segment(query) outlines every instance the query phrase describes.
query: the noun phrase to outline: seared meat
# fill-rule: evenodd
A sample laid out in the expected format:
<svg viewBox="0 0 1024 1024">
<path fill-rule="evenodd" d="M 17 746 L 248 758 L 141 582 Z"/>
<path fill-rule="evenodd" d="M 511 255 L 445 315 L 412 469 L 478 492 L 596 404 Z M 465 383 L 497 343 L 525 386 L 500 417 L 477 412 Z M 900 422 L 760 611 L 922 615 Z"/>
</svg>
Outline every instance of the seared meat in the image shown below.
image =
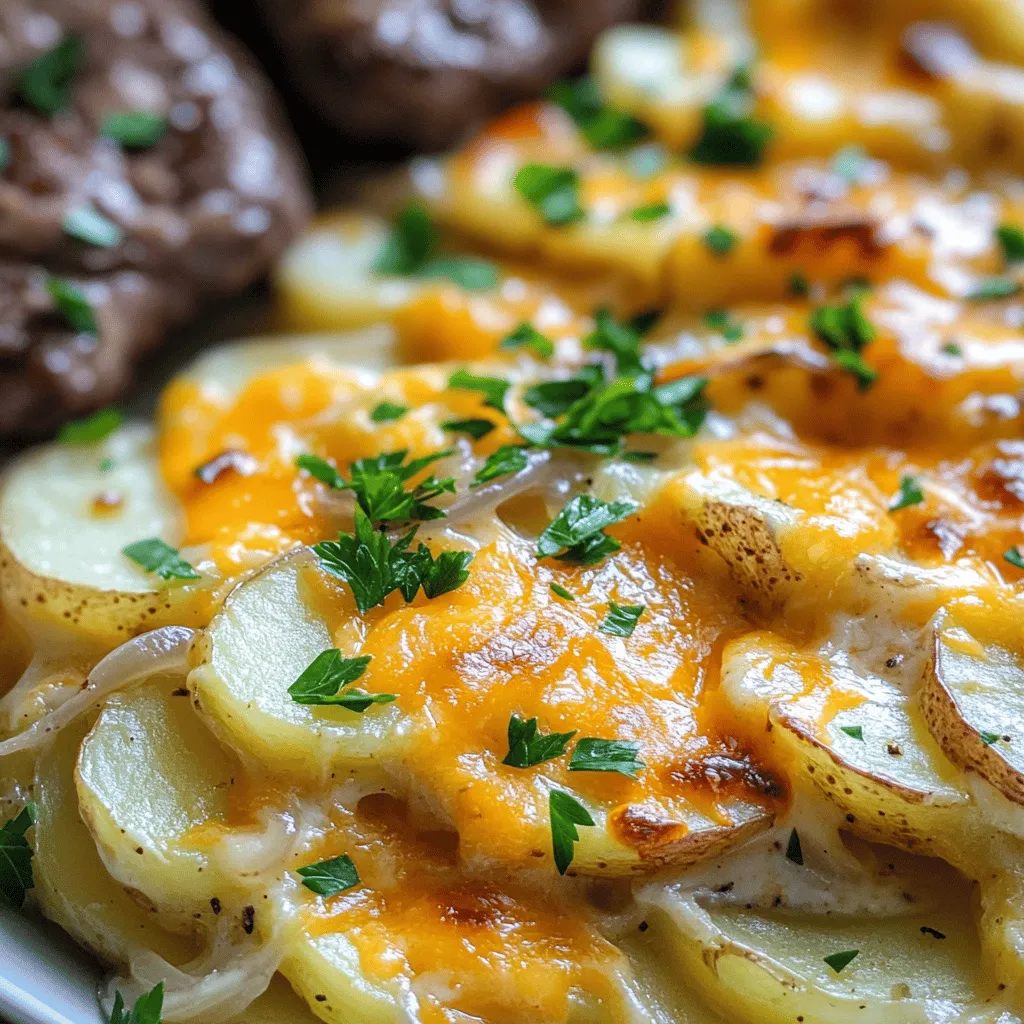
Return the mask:
<svg viewBox="0 0 1024 1024">
<path fill-rule="evenodd" d="M 309 201 L 302 159 L 261 77 L 246 54 L 216 29 L 193 0 L 4 0 L 0 5 L 0 433 L 36 433 L 114 397 L 127 380 L 136 357 L 206 296 L 238 290 L 264 271 L 308 215 Z M 47 282 L 67 278 L 93 309 L 94 328 L 71 323 Z"/>
<path fill-rule="evenodd" d="M 353 137 L 430 149 L 442 148 L 509 103 L 540 92 L 550 82 L 583 62 L 596 36 L 611 23 L 640 17 L 651 4 L 642 0 L 260 0 L 289 59 L 293 75 L 324 115 Z"/>
</svg>

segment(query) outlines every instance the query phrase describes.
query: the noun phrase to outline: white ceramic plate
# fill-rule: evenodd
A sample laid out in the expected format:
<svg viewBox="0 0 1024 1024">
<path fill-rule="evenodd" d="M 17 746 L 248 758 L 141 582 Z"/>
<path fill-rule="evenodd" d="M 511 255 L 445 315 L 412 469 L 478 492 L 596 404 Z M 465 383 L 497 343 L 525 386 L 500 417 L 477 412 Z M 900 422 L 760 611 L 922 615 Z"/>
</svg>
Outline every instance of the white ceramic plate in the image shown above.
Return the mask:
<svg viewBox="0 0 1024 1024">
<path fill-rule="evenodd" d="M 100 973 L 96 963 L 74 945 L 61 930 L 35 917 L 25 916 L 0 908 L 0 1020 L 13 1024 L 99 1024 L 103 1019 L 96 999 Z"/>
</svg>

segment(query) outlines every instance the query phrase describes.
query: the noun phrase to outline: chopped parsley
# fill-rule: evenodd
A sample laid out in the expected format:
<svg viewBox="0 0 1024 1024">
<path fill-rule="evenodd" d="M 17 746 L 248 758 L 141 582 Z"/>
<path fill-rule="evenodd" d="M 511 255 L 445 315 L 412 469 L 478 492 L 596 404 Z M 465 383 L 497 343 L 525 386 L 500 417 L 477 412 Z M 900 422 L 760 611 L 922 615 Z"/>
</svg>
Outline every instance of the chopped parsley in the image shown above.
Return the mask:
<svg viewBox="0 0 1024 1024">
<path fill-rule="evenodd" d="M 1017 568 L 1024 569 L 1024 557 L 1017 546 L 1015 546 L 1008 549 L 1003 556 L 1006 561 Z"/>
<path fill-rule="evenodd" d="M 584 212 L 580 204 L 579 189 L 579 177 L 576 171 L 570 168 L 531 163 L 520 168 L 514 178 L 515 189 L 530 205 L 534 207 L 546 223 L 552 226 L 563 226 L 584 218 Z"/>
<path fill-rule="evenodd" d="M 392 543 L 386 534 L 374 530 L 372 522 L 360 506 L 355 511 L 355 534 L 339 533 L 338 540 L 320 542 L 313 547 L 324 571 L 348 583 L 359 611 L 363 613 L 382 603 L 389 594 L 398 590 L 408 603 L 413 600 L 421 586 L 429 599 L 456 589 L 468 579 L 467 567 L 473 558 L 472 553 L 463 551 L 446 551 L 435 558 L 422 542 L 415 551 L 409 550 L 416 533 L 415 529 Z"/>
<path fill-rule="evenodd" d="M 824 961 L 837 975 L 854 960 L 859 954 L 859 950 L 850 950 L 831 954 L 823 958 Z"/>
<path fill-rule="evenodd" d="M 607 615 L 599 627 L 601 632 L 618 637 L 627 637 L 631 636 L 641 615 L 645 609 L 644 605 L 635 606 L 625 605 L 621 606 L 610 600 Z"/>
<path fill-rule="evenodd" d="M 591 350 L 610 352 L 614 354 L 619 371 L 623 372 L 640 368 L 640 343 L 643 332 L 631 324 L 618 322 L 607 310 L 601 309 L 595 313 L 595 329 L 583 339 L 584 347 Z"/>
<path fill-rule="evenodd" d="M 730 344 L 738 342 L 743 338 L 744 332 L 743 326 L 732 320 L 727 310 L 713 310 L 706 313 L 704 317 L 704 322 L 707 327 L 721 334 L 724 340 Z"/>
<path fill-rule="evenodd" d="M 199 580 L 200 576 L 189 562 L 182 558 L 177 550 L 158 538 L 149 538 L 126 546 L 121 552 L 148 573 L 154 574 L 165 580 Z"/>
<path fill-rule="evenodd" d="M 876 331 L 863 310 L 864 292 L 857 289 L 846 303 L 820 306 L 813 310 L 810 319 L 810 325 L 815 334 L 832 350 L 833 358 L 842 369 L 855 377 L 859 391 L 868 390 L 877 377 L 877 371 L 863 361 L 862 350 L 876 337 Z"/>
<path fill-rule="evenodd" d="M 127 1013 L 122 993 L 116 990 L 109 1024 L 160 1024 L 163 1010 L 164 992 L 164 982 L 160 981 L 152 990 L 139 996 L 135 1002 L 131 1012 Z"/>
<path fill-rule="evenodd" d="M 632 220 L 641 223 L 647 223 L 657 221 L 671 213 L 671 208 L 668 202 L 664 201 L 657 201 L 634 208 L 629 215 Z"/>
<path fill-rule="evenodd" d="M 637 503 L 628 499 L 608 503 L 589 495 L 579 495 L 571 500 L 545 529 L 538 539 L 536 553 L 538 558 L 553 556 L 563 560 L 585 565 L 596 564 L 621 547 L 620 542 L 604 534 L 604 529 L 633 515 L 639 507 Z"/>
<path fill-rule="evenodd" d="M 57 436 L 58 442 L 62 444 L 90 444 L 102 441 L 119 428 L 124 420 L 124 413 L 117 407 L 108 407 L 99 410 L 87 417 L 67 423 L 61 428 Z"/>
<path fill-rule="evenodd" d="M 377 423 L 393 421 L 401 418 L 409 411 L 408 407 L 400 404 L 383 401 L 374 407 L 370 414 L 370 420 Z"/>
<path fill-rule="evenodd" d="M 853 726 L 839 726 L 840 730 L 847 735 L 856 740 L 863 741 L 863 728 L 860 724 Z"/>
<path fill-rule="evenodd" d="M 501 341 L 499 348 L 510 350 L 526 348 L 531 350 L 541 357 L 548 357 L 554 354 L 554 343 L 529 323 L 523 322 Z"/>
<path fill-rule="evenodd" d="M 360 883 L 359 873 L 349 855 L 343 855 L 331 859 L 297 869 L 296 873 L 302 877 L 302 884 L 314 893 L 324 897 L 331 897 L 354 887 Z"/>
<path fill-rule="evenodd" d="M 481 418 L 469 418 L 460 420 L 450 420 L 441 424 L 442 428 L 448 431 L 468 434 L 477 441 L 494 430 L 497 426 L 493 421 Z"/>
<path fill-rule="evenodd" d="M 83 40 L 78 34 L 69 33 L 53 48 L 37 57 L 22 69 L 19 79 L 19 89 L 21 100 L 41 114 L 51 116 L 65 109 L 69 102 L 71 83 L 81 64 L 84 52 Z"/>
<path fill-rule="evenodd" d="M 37 823 L 37 811 L 35 803 L 28 802 L 15 817 L 0 827 L 0 893 L 11 907 L 19 909 L 23 906 L 27 890 L 34 887 L 32 864 L 33 850 L 26 838 L 27 831 Z"/>
<path fill-rule="evenodd" d="M 345 689 L 362 676 L 371 660 L 370 655 L 345 659 L 337 649 L 330 649 L 319 654 L 287 690 L 294 702 L 302 705 L 339 706 L 361 714 L 374 703 L 390 703 L 398 698 L 393 694 L 369 694 L 359 688 Z"/>
<path fill-rule="evenodd" d="M 958 343 L 951 341 L 943 344 L 940 349 L 943 354 L 958 358 L 963 357 L 963 349 Z"/>
<path fill-rule="evenodd" d="M 636 779 L 646 764 L 639 758 L 640 744 L 636 742 L 584 737 L 578 741 L 573 751 L 568 767 L 569 771 L 612 772 Z"/>
<path fill-rule="evenodd" d="M 528 467 L 527 450 L 526 446 L 520 445 L 504 445 L 488 456 L 482 468 L 476 473 L 470 485 L 473 489 L 501 476 L 522 471 Z"/>
<path fill-rule="evenodd" d="M 512 714 L 509 721 L 507 733 L 509 751 L 501 763 L 512 767 L 528 768 L 559 757 L 565 752 L 566 745 L 576 734 L 575 730 L 564 733 L 539 734 L 536 717 L 525 721 Z"/>
<path fill-rule="evenodd" d="M 587 395 L 593 387 L 594 374 L 585 372 L 566 380 L 545 381 L 529 388 L 523 393 L 523 399 L 526 404 L 546 417 L 555 418 L 563 415 L 580 399 Z"/>
<path fill-rule="evenodd" d="M 578 826 L 593 826 L 595 822 L 589 812 L 574 798 L 567 793 L 557 790 L 552 790 L 549 795 L 549 809 L 553 856 L 559 874 L 564 875 L 574 856 L 574 843 L 579 840 Z"/>
<path fill-rule="evenodd" d="M 856 185 L 862 181 L 868 169 L 870 161 L 866 151 L 862 146 L 854 144 L 843 147 L 835 153 L 831 161 L 831 170 L 849 185 Z"/>
<path fill-rule="evenodd" d="M 483 393 L 485 406 L 503 413 L 505 395 L 511 386 L 510 382 L 501 378 L 474 375 L 465 370 L 459 370 L 449 379 L 448 386 L 453 389 L 479 391 Z"/>
<path fill-rule="evenodd" d="M 791 294 L 795 297 L 806 297 L 809 293 L 809 284 L 805 275 L 800 272 L 793 272 L 790 277 L 789 286 Z"/>
<path fill-rule="evenodd" d="M 98 334 L 98 326 L 93 309 L 85 295 L 79 288 L 66 279 L 50 276 L 47 280 L 47 290 L 67 324 L 76 332 L 94 335 Z"/>
<path fill-rule="evenodd" d="M 71 209 L 65 214 L 62 224 L 64 232 L 69 236 L 88 244 L 103 248 L 114 248 L 124 240 L 124 233 L 119 226 L 90 206 L 82 206 Z"/>
<path fill-rule="evenodd" d="M 438 479 L 432 474 L 410 490 L 405 489 L 407 481 L 437 460 L 452 454 L 451 449 L 437 452 L 405 462 L 409 451 L 403 450 L 357 460 L 350 465 L 351 479 L 347 480 L 330 464 L 316 456 L 304 455 L 297 457 L 296 466 L 307 471 L 317 479 L 333 488 L 351 490 L 361 508 L 370 519 L 378 522 L 440 519 L 445 516 L 444 511 L 426 503 L 444 493 L 455 493 L 455 481 L 450 477 Z"/>
<path fill-rule="evenodd" d="M 560 598 L 567 601 L 575 602 L 575 598 L 571 592 L 561 585 L 553 582 L 550 586 L 550 591 Z"/>
<path fill-rule="evenodd" d="M 1024 230 L 1014 225 L 1004 224 L 998 226 L 995 233 L 1006 263 L 1010 264 L 1024 261 Z"/>
<path fill-rule="evenodd" d="M 704 108 L 702 132 L 689 154 L 691 160 L 699 164 L 717 166 L 754 166 L 760 163 L 764 150 L 774 133 L 771 126 L 753 116 L 754 98 L 749 71 L 745 68 L 739 68 L 734 72 L 726 86 L 716 99 Z"/>
<path fill-rule="evenodd" d="M 803 866 L 804 862 L 801 843 L 797 830 L 793 827 L 788 841 L 785 855 L 787 859 L 799 866 Z"/>
<path fill-rule="evenodd" d="M 649 133 L 645 124 L 631 115 L 608 106 L 603 101 L 596 81 L 587 75 L 574 81 L 558 82 L 548 88 L 547 97 L 560 106 L 571 116 L 590 145 L 596 149 L 620 149 L 645 138 Z"/>
<path fill-rule="evenodd" d="M 426 208 L 418 202 L 410 202 L 401 211 L 393 229 L 373 263 L 373 271 L 378 274 L 450 279 L 468 290 L 486 290 L 494 287 L 498 280 L 498 269 L 490 262 L 474 257 L 438 255 L 439 233 Z"/>
<path fill-rule="evenodd" d="M 986 301 L 1014 296 L 1021 290 L 1021 286 L 1018 282 L 1006 277 L 995 276 L 984 279 L 968 294 L 967 299 L 974 301 Z"/>
<path fill-rule="evenodd" d="M 148 111 L 122 111 L 109 114 L 102 123 L 100 135 L 115 141 L 124 149 L 132 150 L 149 148 L 161 140 L 167 132 L 167 119 L 162 116 Z"/>
<path fill-rule="evenodd" d="M 706 247 L 714 254 L 718 256 L 725 256 L 734 248 L 738 240 L 737 235 L 729 229 L 721 225 L 715 225 L 703 235 L 703 241 Z"/>
<path fill-rule="evenodd" d="M 993 744 L 1003 739 L 1002 734 L 984 731 L 980 731 L 978 735 L 984 744 L 988 746 Z"/>
<path fill-rule="evenodd" d="M 892 512 L 923 503 L 925 499 L 924 494 L 915 477 L 906 473 L 900 478 L 899 492 L 890 504 L 887 511 Z"/>
</svg>

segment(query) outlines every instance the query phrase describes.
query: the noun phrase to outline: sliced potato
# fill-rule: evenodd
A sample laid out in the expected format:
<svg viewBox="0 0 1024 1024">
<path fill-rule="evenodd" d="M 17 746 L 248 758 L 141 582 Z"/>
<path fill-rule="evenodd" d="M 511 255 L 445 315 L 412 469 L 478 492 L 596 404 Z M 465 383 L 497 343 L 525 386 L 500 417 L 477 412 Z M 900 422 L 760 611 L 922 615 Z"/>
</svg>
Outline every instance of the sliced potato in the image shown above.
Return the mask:
<svg viewBox="0 0 1024 1024">
<path fill-rule="evenodd" d="M 932 734 L 950 760 L 964 770 L 974 771 L 1016 804 L 1024 804 L 1024 669 L 1018 656 L 995 644 L 983 644 L 941 613 L 933 624 L 932 655 L 920 696 L 923 715 Z"/>
<path fill-rule="evenodd" d="M 32 892 L 43 914 L 65 929 L 76 940 L 109 962 L 125 963 L 141 951 L 151 951 L 177 965 L 190 960 L 197 951 L 186 937 L 172 934 L 163 928 L 158 914 L 145 897 L 111 878 L 79 813 L 74 773 L 79 747 L 90 724 L 84 718 L 67 729 L 40 757 L 36 774 L 35 791 L 39 815 L 35 831 L 35 856 L 33 860 L 35 887 Z"/>
<path fill-rule="evenodd" d="M 339 765 L 370 765 L 391 744 L 393 756 L 399 739 L 391 737 L 400 714 L 395 705 L 382 705 L 360 715 L 346 709 L 303 705 L 292 700 L 287 690 L 320 652 L 332 647 L 331 633 L 324 619 L 307 601 L 302 582 L 303 572 L 315 572 L 315 558 L 307 548 L 273 562 L 235 590 L 211 624 L 203 663 L 190 674 L 189 685 L 199 708 L 216 731 L 243 756 L 254 756 L 272 771 L 314 780 L 328 777 Z"/>
<path fill-rule="evenodd" d="M 197 720 L 182 677 L 165 681 L 154 680 L 108 700 L 81 747 L 75 777 L 80 813 L 94 839 L 111 877 L 145 897 L 161 914 L 195 928 L 195 918 L 210 917 L 210 900 L 215 898 L 226 912 L 240 912 L 231 900 L 244 888 L 246 876 L 219 856 L 236 787 L 244 784 L 242 767 Z"/>
<path fill-rule="evenodd" d="M 931 852 L 962 864 L 966 853 L 964 830 L 971 801 L 956 770 L 929 736 L 914 699 L 879 677 L 858 676 L 847 666 L 816 655 L 803 656 L 789 645 L 767 635 L 753 634 L 729 646 L 723 658 L 723 692 L 743 729 L 762 733 L 767 723 L 771 743 L 789 774 L 809 777 L 822 792 L 845 812 L 849 830 L 912 852 Z"/>
</svg>

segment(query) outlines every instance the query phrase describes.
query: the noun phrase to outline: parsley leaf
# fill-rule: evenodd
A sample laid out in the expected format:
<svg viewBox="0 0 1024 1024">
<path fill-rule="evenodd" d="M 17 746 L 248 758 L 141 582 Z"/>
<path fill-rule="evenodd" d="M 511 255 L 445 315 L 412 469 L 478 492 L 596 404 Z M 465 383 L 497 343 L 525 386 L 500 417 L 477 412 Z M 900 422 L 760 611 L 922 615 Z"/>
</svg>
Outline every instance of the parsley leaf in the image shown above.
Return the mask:
<svg viewBox="0 0 1024 1024">
<path fill-rule="evenodd" d="M 552 226 L 562 226 L 576 221 L 584 217 L 579 197 L 579 177 L 576 171 L 570 168 L 531 163 L 520 168 L 514 177 L 514 185 L 519 194 L 536 209 L 546 223 Z"/>
<path fill-rule="evenodd" d="M 395 694 L 369 694 L 357 689 L 340 692 L 362 676 L 371 659 L 370 655 L 345 659 L 337 649 L 329 649 L 317 656 L 287 690 L 295 703 L 306 705 L 330 705 L 341 706 L 360 713 L 373 703 L 388 703 L 397 699 Z"/>
<path fill-rule="evenodd" d="M 1007 550 L 1003 556 L 1006 561 L 1017 568 L 1024 569 L 1024 555 L 1021 554 L 1019 547 L 1015 546 Z"/>
<path fill-rule="evenodd" d="M 831 954 L 823 958 L 825 962 L 837 975 L 858 956 L 860 950 L 851 950 Z"/>
<path fill-rule="evenodd" d="M 47 290 L 60 313 L 71 328 L 76 332 L 94 335 L 98 333 L 97 321 L 91 305 L 83 292 L 68 280 L 52 276 L 47 279 Z"/>
<path fill-rule="evenodd" d="M 554 344 L 529 323 L 523 322 L 503 339 L 499 347 L 508 350 L 527 348 L 535 352 L 539 357 L 550 357 L 554 352 Z"/>
<path fill-rule="evenodd" d="M 799 866 L 803 866 L 804 862 L 799 835 L 795 827 L 793 828 L 790 835 L 787 846 L 785 856 L 792 862 Z"/>
<path fill-rule="evenodd" d="M 110 1024 L 160 1024 L 163 1009 L 164 993 L 164 984 L 161 980 L 152 990 L 139 996 L 134 1005 L 130 1014 L 126 1012 L 123 997 L 119 990 L 115 992 L 115 997 L 110 1020 Z"/>
<path fill-rule="evenodd" d="M 997 227 L 995 234 L 1003 253 L 1004 258 L 1007 263 L 1014 263 L 1024 261 L 1024 230 L 1014 225 L 1004 224 Z"/>
<path fill-rule="evenodd" d="M 99 410 L 87 417 L 67 423 L 61 428 L 57 436 L 58 442 L 62 444 L 83 444 L 96 443 L 105 439 L 122 425 L 124 418 L 123 412 L 114 406 Z"/>
<path fill-rule="evenodd" d="M 600 631 L 609 635 L 621 637 L 628 637 L 632 635 L 639 618 L 645 609 L 644 606 L 621 606 L 610 600 L 607 615 L 599 627 Z"/>
<path fill-rule="evenodd" d="M 639 757 L 640 744 L 636 742 L 584 737 L 579 740 L 574 749 L 568 767 L 570 771 L 614 772 L 632 778 L 637 778 L 645 764 Z"/>
<path fill-rule="evenodd" d="M 297 869 L 296 873 L 302 877 L 304 886 L 316 894 L 325 897 L 331 897 L 354 887 L 360 883 L 359 873 L 349 855 L 343 855 L 331 859 Z"/>
<path fill-rule="evenodd" d="M 809 294 L 810 286 L 805 274 L 798 271 L 791 274 L 789 283 L 790 293 L 795 297 L 805 297 Z"/>
<path fill-rule="evenodd" d="M 549 811 L 553 854 L 558 873 L 564 875 L 574 856 L 574 844 L 579 838 L 577 826 L 593 826 L 595 822 L 585 807 L 567 793 L 557 790 L 552 790 L 549 795 Z"/>
<path fill-rule="evenodd" d="M 481 391 L 484 395 L 484 406 L 504 412 L 504 397 L 511 386 L 510 382 L 501 378 L 474 375 L 465 370 L 458 370 L 449 379 L 448 386 L 453 389 Z"/>
<path fill-rule="evenodd" d="M 760 162 L 764 150 L 774 133 L 771 125 L 753 117 L 754 97 L 749 74 L 746 68 L 738 68 L 716 100 L 704 107 L 702 132 L 689 154 L 691 160 L 702 165 L 731 166 L 754 166 Z"/>
<path fill-rule="evenodd" d="M 967 295 L 968 299 L 974 301 L 984 301 L 1012 297 L 1021 291 L 1021 284 L 1009 278 L 996 276 L 984 279 Z"/>
<path fill-rule="evenodd" d="M 573 81 L 555 83 L 548 89 L 547 96 L 561 107 L 571 116 L 590 145 L 596 149 L 620 149 L 644 138 L 649 134 L 646 125 L 631 115 L 608 106 L 602 100 L 598 86 L 593 78 L 586 76 Z"/>
<path fill-rule="evenodd" d="M 460 587 L 468 577 L 467 567 L 473 558 L 472 553 L 459 551 L 445 552 L 436 558 L 424 544 L 420 544 L 415 552 L 408 549 L 416 533 L 415 529 L 392 544 L 386 534 L 374 530 L 372 523 L 361 507 L 355 509 L 355 534 L 339 533 L 338 540 L 320 542 L 313 547 L 324 571 L 348 583 L 359 611 L 364 614 L 371 608 L 382 603 L 390 593 L 399 590 L 408 603 L 413 600 L 421 586 L 429 599 Z"/>
<path fill-rule="evenodd" d="M 473 291 L 480 291 L 492 289 L 497 285 L 499 278 L 498 268 L 491 262 L 477 257 L 448 255 L 434 257 L 419 266 L 418 275 L 423 278 L 432 279 L 442 278 L 451 280 L 463 288 Z"/>
<path fill-rule="evenodd" d="M 295 462 L 296 467 L 306 471 L 317 480 L 335 489 L 344 489 L 345 481 L 336 468 L 325 460 L 317 456 L 309 454 L 297 456 Z"/>
<path fill-rule="evenodd" d="M 502 763 L 509 766 L 520 768 L 528 768 L 559 757 L 564 753 L 567 744 L 576 734 L 575 730 L 565 733 L 539 734 L 536 717 L 525 721 L 512 714 L 508 726 L 508 752 Z"/>
<path fill-rule="evenodd" d="M 704 322 L 707 327 L 721 334 L 726 343 L 735 343 L 742 339 L 744 333 L 743 326 L 731 320 L 730 315 L 727 310 L 713 310 L 706 313 L 704 317 Z"/>
<path fill-rule="evenodd" d="M 375 273 L 382 274 L 407 275 L 417 272 L 436 248 L 438 241 L 438 232 L 426 208 L 420 203 L 410 202 L 401 211 L 391 233 L 377 256 L 372 268 Z"/>
<path fill-rule="evenodd" d="M 551 583 L 550 588 L 551 592 L 566 601 L 575 602 L 575 597 L 564 587 L 556 583 Z"/>
<path fill-rule="evenodd" d="M 595 329 L 583 339 L 584 347 L 591 350 L 607 351 L 614 354 L 619 372 L 623 373 L 640 369 L 640 351 L 641 333 L 631 325 L 617 322 L 606 309 L 601 309 L 595 315 Z"/>
<path fill-rule="evenodd" d="M 192 565 L 182 558 L 177 550 L 158 538 L 148 538 L 124 547 L 122 553 L 141 567 L 145 572 L 155 574 L 165 580 L 179 579 L 184 580 L 193 580 L 201 578 Z"/>
<path fill-rule="evenodd" d="M 102 123 L 100 134 L 115 141 L 124 149 L 144 149 L 155 145 L 167 133 L 167 120 L 163 116 L 145 111 L 122 111 L 109 114 Z"/>
<path fill-rule="evenodd" d="M 876 336 L 875 329 L 863 311 L 864 292 L 858 289 L 845 304 L 823 305 L 813 310 L 810 319 L 811 330 L 832 350 L 834 359 L 841 368 L 855 377 L 859 390 L 867 390 L 877 377 L 877 371 L 865 363 L 861 354 L 863 350 Z"/>
<path fill-rule="evenodd" d="M 538 559 L 554 555 L 564 548 L 564 553 L 556 557 L 582 564 L 594 564 L 620 547 L 619 543 L 603 533 L 604 529 L 633 515 L 640 506 L 629 498 L 609 503 L 589 495 L 579 495 L 571 500 L 539 536 L 536 551 Z"/>
<path fill-rule="evenodd" d="M 496 428 L 496 424 L 489 420 L 481 418 L 470 418 L 459 420 L 450 420 L 441 424 L 443 429 L 454 432 L 466 433 L 477 441 L 488 434 Z"/>
<path fill-rule="evenodd" d="M 958 343 L 951 341 L 943 344 L 940 349 L 943 354 L 958 358 L 963 357 L 963 349 Z"/>
<path fill-rule="evenodd" d="M 24 904 L 26 891 L 34 887 L 32 864 L 33 850 L 25 837 L 29 828 L 36 824 L 37 816 L 36 804 L 28 802 L 16 817 L 6 822 L 0 829 L 0 893 L 11 907 L 19 910 Z"/>
<path fill-rule="evenodd" d="M 393 421 L 399 419 L 408 412 L 408 407 L 399 404 L 383 401 L 375 406 L 370 414 L 370 420 L 377 423 Z"/>
<path fill-rule="evenodd" d="M 979 737 L 985 745 L 991 745 L 1002 739 L 1002 734 L 983 731 L 978 732 Z"/>
<path fill-rule="evenodd" d="M 635 221 L 641 223 L 647 223 L 657 221 L 671 213 L 671 208 L 668 202 L 664 201 L 657 201 L 648 204 L 642 205 L 633 209 L 630 213 L 630 218 Z"/>
<path fill-rule="evenodd" d="M 899 493 L 889 505 L 888 511 L 892 512 L 922 503 L 926 500 L 923 492 L 914 476 L 907 474 L 901 477 Z"/>
<path fill-rule="evenodd" d="M 703 238 L 705 246 L 714 254 L 718 256 L 725 256 L 734 248 L 738 240 L 737 235 L 727 228 L 721 225 L 716 225 L 706 232 Z"/>
<path fill-rule="evenodd" d="M 529 465 L 526 453 L 526 446 L 520 445 L 504 445 L 488 456 L 482 468 L 476 473 L 470 486 L 475 488 L 500 476 L 520 472 Z"/>
<path fill-rule="evenodd" d="M 37 57 L 22 69 L 19 80 L 19 91 L 24 102 L 41 114 L 52 116 L 65 108 L 69 102 L 71 81 L 80 68 L 84 52 L 83 40 L 78 34 L 69 33 L 53 48 Z"/>
<path fill-rule="evenodd" d="M 860 724 L 853 726 L 839 726 L 840 730 L 852 738 L 863 742 L 863 728 Z"/>
<path fill-rule="evenodd" d="M 121 228 L 108 218 L 90 206 L 81 206 L 69 210 L 63 218 L 62 227 L 66 234 L 83 242 L 103 248 L 114 248 L 124 240 L 124 234 Z"/>
</svg>

